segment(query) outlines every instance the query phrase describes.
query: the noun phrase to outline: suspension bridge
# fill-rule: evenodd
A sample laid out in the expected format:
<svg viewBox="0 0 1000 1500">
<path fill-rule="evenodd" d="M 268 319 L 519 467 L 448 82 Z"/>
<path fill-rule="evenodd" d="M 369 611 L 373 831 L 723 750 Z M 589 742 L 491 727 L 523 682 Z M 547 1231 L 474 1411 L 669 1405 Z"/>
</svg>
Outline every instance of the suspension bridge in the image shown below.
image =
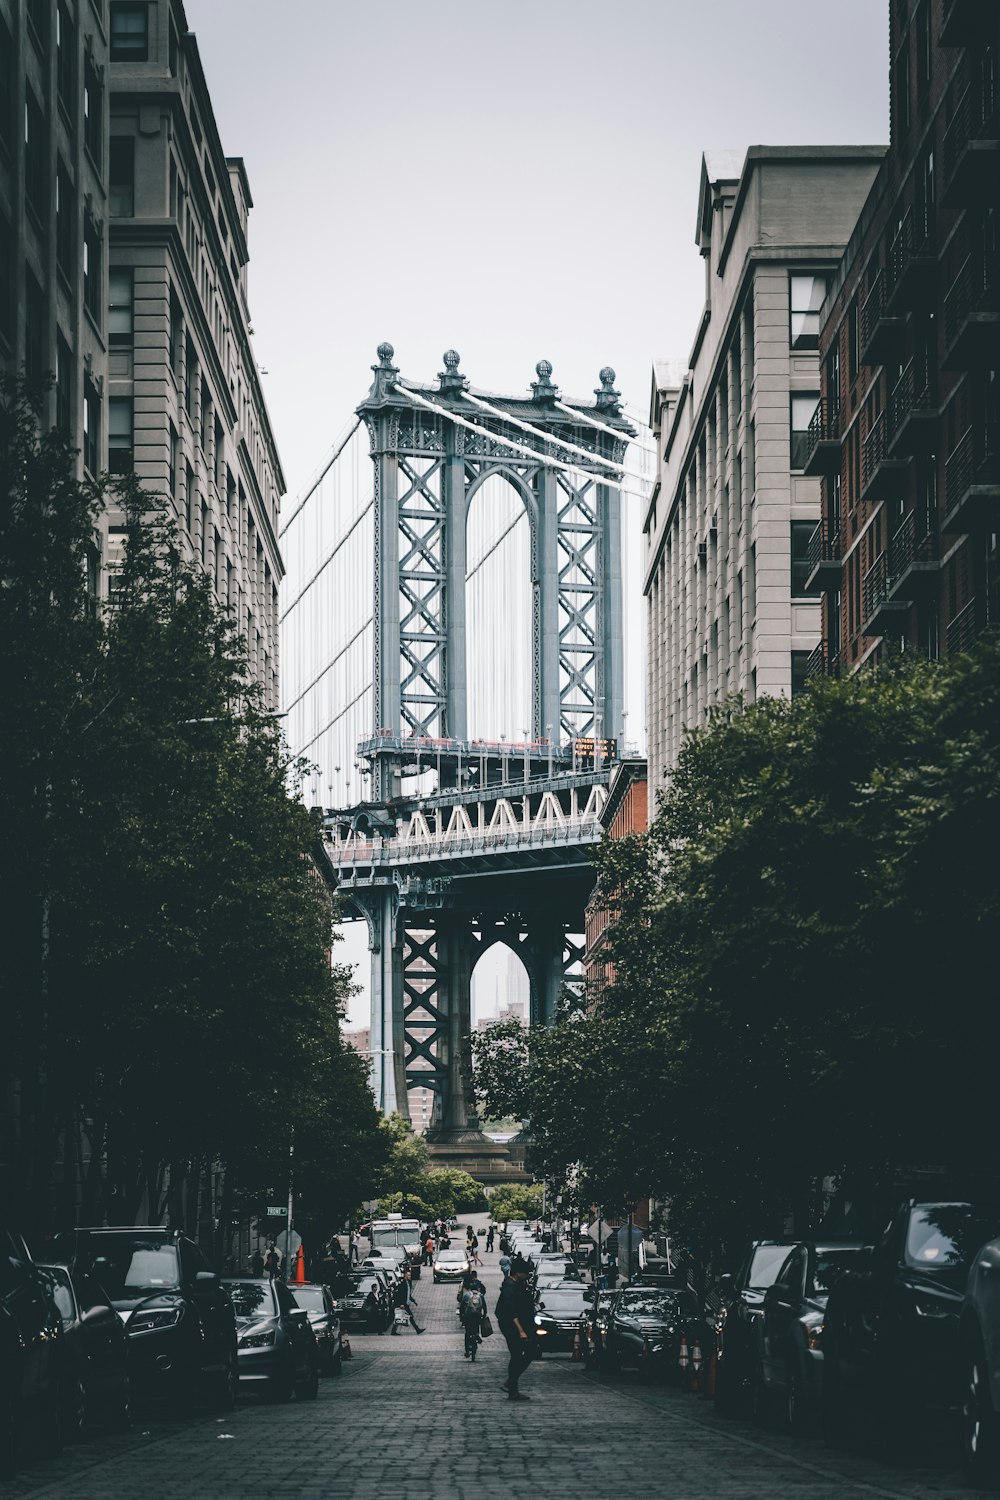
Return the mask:
<svg viewBox="0 0 1000 1500">
<path fill-rule="evenodd" d="M 282 541 L 288 571 L 283 618 L 285 704 L 290 747 L 317 766 L 305 795 L 324 810 L 325 854 L 346 915 L 366 922 L 371 956 L 371 1054 L 379 1107 L 408 1114 L 408 1094 L 430 1089 L 435 1102 L 427 1138 L 437 1162 L 463 1166 L 483 1180 L 501 1180 L 513 1171 L 508 1154 L 480 1132 L 471 1078 L 471 975 L 483 952 L 503 942 L 527 971 L 532 1018 L 550 1021 L 565 985 L 579 983 L 584 907 L 594 884 L 593 857 L 611 767 L 624 734 L 621 504 L 632 473 L 625 460 L 636 429 L 623 413 L 613 369 L 602 368 L 593 402 L 563 400 L 546 360 L 538 363 L 528 396 L 499 396 L 471 387 L 453 350 L 434 384 L 403 378 L 390 344 L 381 344 L 370 390 L 329 459 L 284 523 Z"/>
</svg>

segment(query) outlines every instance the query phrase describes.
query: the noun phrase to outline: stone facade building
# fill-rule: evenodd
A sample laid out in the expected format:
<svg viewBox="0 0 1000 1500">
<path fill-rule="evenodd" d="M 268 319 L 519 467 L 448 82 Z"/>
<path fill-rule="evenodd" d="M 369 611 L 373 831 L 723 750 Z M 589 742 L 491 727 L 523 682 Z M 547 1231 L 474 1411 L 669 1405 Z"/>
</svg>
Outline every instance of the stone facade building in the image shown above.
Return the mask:
<svg viewBox="0 0 1000 1500">
<path fill-rule="evenodd" d="M 917 651 L 931 658 L 968 648 L 983 630 L 1000 622 L 1000 84 L 1000 18 L 996 8 L 965 0 L 894 0 L 889 9 L 891 70 L 891 144 L 830 290 L 821 338 L 823 401 L 809 437 L 808 472 L 823 476 L 823 517 L 811 540 L 809 586 L 823 598 L 823 642 L 813 665 L 835 676 L 892 651 Z"/>
<path fill-rule="evenodd" d="M 607 799 L 600 815 L 600 822 L 608 837 L 618 839 L 645 832 L 648 824 L 647 805 L 647 764 L 645 758 L 630 755 L 614 766 L 611 772 Z M 615 915 L 608 903 L 608 892 L 598 885 L 588 901 L 585 913 L 585 936 L 583 962 L 585 987 L 588 1003 L 596 1003 L 607 986 L 614 982 L 614 969 L 607 952 L 607 936 L 615 921 Z"/>
<path fill-rule="evenodd" d="M 678 383 L 654 369 L 650 422 L 659 448 L 658 473 L 644 523 L 648 646 L 649 811 L 679 755 L 685 730 L 703 724 L 712 705 L 739 691 L 751 701 L 762 693 L 790 696 L 805 680 L 807 663 L 820 638 L 820 610 L 804 593 L 807 546 L 819 515 L 819 483 L 803 473 L 807 433 L 819 399 L 819 317 L 822 300 L 883 156 L 884 147 L 755 147 L 744 157 L 718 152 L 703 157 L 696 240 L 705 263 L 705 302 L 686 373 Z"/>
<path fill-rule="evenodd" d="M 0 362 L 39 381 L 51 371 L 56 383 L 45 399 L 45 419 L 66 428 L 78 450 L 81 475 L 135 471 L 145 484 L 170 498 L 185 552 L 211 575 L 219 600 L 231 607 L 248 642 L 253 672 L 274 708 L 278 698 L 278 508 L 284 484 L 251 344 L 247 289 L 247 229 L 251 198 L 243 161 L 223 154 L 195 38 L 188 29 L 182 0 L 0 0 Z M 98 597 L 112 589 L 121 546 L 120 517 L 108 513 L 95 537 L 92 587 Z"/>
</svg>

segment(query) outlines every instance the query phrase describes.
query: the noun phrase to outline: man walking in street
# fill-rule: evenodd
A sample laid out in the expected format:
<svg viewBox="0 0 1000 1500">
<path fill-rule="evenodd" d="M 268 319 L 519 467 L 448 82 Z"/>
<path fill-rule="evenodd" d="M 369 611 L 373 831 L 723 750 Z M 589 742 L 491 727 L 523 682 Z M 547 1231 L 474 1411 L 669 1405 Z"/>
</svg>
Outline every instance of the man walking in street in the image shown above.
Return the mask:
<svg viewBox="0 0 1000 1500">
<path fill-rule="evenodd" d="M 511 1263 L 510 1275 L 504 1280 L 496 1306 L 497 1323 L 506 1341 L 510 1355 L 507 1380 L 502 1387 L 511 1401 L 523 1401 L 531 1399 L 519 1391 L 519 1379 L 535 1356 L 537 1338 L 534 1321 L 535 1305 L 528 1283 L 531 1268 L 528 1262 L 518 1254 Z"/>
<path fill-rule="evenodd" d="M 495 1227 L 491 1221 L 487 1229 L 486 1243 L 486 1249 L 487 1253 L 493 1253 L 494 1247 Z"/>
<path fill-rule="evenodd" d="M 411 1269 L 407 1266 L 396 1289 L 395 1298 L 396 1306 L 403 1312 L 404 1318 L 400 1321 L 408 1322 L 418 1334 L 422 1334 L 425 1329 L 417 1325 L 412 1310 L 415 1300 L 412 1294 Z M 392 1334 L 398 1334 L 400 1323 L 394 1318 Z"/>
</svg>

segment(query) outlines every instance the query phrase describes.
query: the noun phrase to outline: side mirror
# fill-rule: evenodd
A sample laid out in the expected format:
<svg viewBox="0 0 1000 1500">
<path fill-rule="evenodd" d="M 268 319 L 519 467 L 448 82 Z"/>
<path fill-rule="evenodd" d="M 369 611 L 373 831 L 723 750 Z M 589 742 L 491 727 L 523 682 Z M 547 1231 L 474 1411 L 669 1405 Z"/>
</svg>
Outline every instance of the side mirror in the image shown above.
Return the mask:
<svg viewBox="0 0 1000 1500">
<path fill-rule="evenodd" d="M 718 1284 L 718 1289 L 720 1296 L 725 1297 L 731 1295 L 734 1287 L 734 1277 L 732 1273 L 725 1273 L 720 1278 Z"/>
<path fill-rule="evenodd" d="M 85 1326 L 93 1326 L 106 1322 L 115 1315 L 112 1309 L 98 1303 L 81 1310 L 80 1315 L 80 1323 Z"/>
<path fill-rule="evenodd" d="M 214 1271 L 208 1270 L 202 1270 L 195 1273 L 195 1282 L 199 1287 L 206 1288 L 218 1284 L 218 1276 Z"/>
<path fill-rule="evenodd" d="M 765 1307 L 773 1306 L 783 1300 L 788 1300 L 789 1294 L 789 1289 L 785 1284 L 775 1283 L 765 1291 L 763 1302 Z"/>
</svg>

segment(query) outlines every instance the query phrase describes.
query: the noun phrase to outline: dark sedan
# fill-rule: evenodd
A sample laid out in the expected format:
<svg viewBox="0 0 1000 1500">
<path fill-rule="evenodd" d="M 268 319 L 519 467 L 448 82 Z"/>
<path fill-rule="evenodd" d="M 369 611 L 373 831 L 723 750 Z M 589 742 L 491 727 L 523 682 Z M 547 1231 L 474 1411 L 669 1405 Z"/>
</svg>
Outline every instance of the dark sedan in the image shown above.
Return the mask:
<svg viewBox="0 0 1000 1500">
<path fill-rule="evenodd" d="M 744 1394 L 749 1388 L 756 1348 L 755 1323 L 763 1314 L 763 1301 L 766 1291 L 774 1282 L 795 1242 L 760 1239 L 751 1244 L 734 1274 L 724 1275 L 711 1298 L 717 1305 L 715 1330 L 717 1357 L 715 1396 L 716 1409 L 725 1416 L 736 1416 L 742 1406 Z"/>
<path fill-rule="evenodd" d="M 611 1309 L 618 1295 L 617 1291 L 609 1289 L 601 1289 L 596 1292 L 596 1302 L 591 1302 L 588 1316 L 587 1343 L 584 1349 L 584 1357 L 588 1364 L 601 1364 L 607 1355 L 607 1339 Z"/>
<path fill-rule="evenodd" d="M 900 1206 L 873 1250 L 866 1273 L 845 1275 L 829 1295 L 823 1339 L 824 1363 L 823 1409 L 828 1431 L 836 1432 L 846 1403 L 853 1394 L 880 1418 L 879 1431 L 885 1437 L 901 1436 L 908 1421 L 924 1408 L 957 1406 L 960 1398 L 959 1359 L 959 1318 L 968 1270 L 974 1253 L 1000 1228 L 1000 1213 L 966 1202 L 918 1202 L 910 1200 Z"/>
<path fill-rule="evenodd" d="M 344 1331 L 362 1330 L 375 1333 L 384 1333 L 391 1324 L 393 1315 L 391 1307 L 388 1303 L 382 1282 L 374 1272 L 353 1274 L 349 1290 L 339 1297 L 337 1305 Z"/>
<path fill-rule="evenodd" d="M 294 1299 L 298 1307 L 306 1311 L 317 1342 L 320 1372 L 325 1375 L 339 1376 L 342 1372 L 342 1353 L 341 1320 L 330 1291 L 325 1285 L 318 1283 L 297 1283 L 291 1288 Z"/>
<path fill-rule="evenodd" d="M 594 1294 L 591 1289 L 579 1282 L 562 1281 L 559 1285 L 544 1290 L 539 1296 L 534 1320 L 540 1346 L 544 1352 L 582 1348 L 586 1339 L 586 1323 L 592 1308 Z"/>
<path fill-rule="evenodd" d="M 680 1380 L 680 1345 L 688 1321 L 698 1314 L 697 1300 L 693 1292 L 650 1286 L 635 1286 L 623 1289 L 612 1304 L 608 1322 L 607 1344 L 609 1359 L 616 1365 L 635 1365 L 644 1379 L 656 1376 Z"/>
<path fill-rule="evenodd" d="M 319 1358 L 316 1339 L 306 1310 L 298 1307 L 289 1288 L 279 1279 L 240 1277 L 224 1279 L 223 1284 L 232 1302 L 238 1334 L 239 1380 L 243 1389 L 258 1387 L 273 1400 L 286 1401 L 294 1393 L 301 1399 L 313 1399 L 317 1396 Z"/>
<path fill-rule="evenodd" d="M 60 1446 L 62 1433 L 62 1392 L 66 1362 L 62 1322 L 47 1279 L 33 1261 L 21 1234 L 0 1227 L 0 1476 L 6 1477 L 16 1469 L 29 1431 L 33 1429 L 41 1435 L 43 1446 L 50 1451 Z"/>
<path fill-rule="evenodd" d="M 90 1276 L 58 1265 L 39 1268 L 49 1284 L 63 1326 L 67 1364 L 62 1396 L 64 1434 L 70 1440 L 81 1437 L 90 1426 L 104 1423 L 121 1430 L 128 1427 L 130 1420 L 129 1342 L 125 1327 L 100 1285 Z"/>
<path fill-rule="evenodd" d="M 824 1319 L 829 1297 L 838 1280 L 848 1271 L 863 1269 L 868 1253 L 859 1242 L 839 1241 L 819 1244 L 804 1242 L 796 1246 L 783 1264 L 773 1285 L 764 1293 L 763 1316 L 755 1322 L 756 1352 L 752 1383 L 752 1412 L 755 1420 L 763 1424 L 772 1413 L 780 1410 L 787 1425 L 798 1432 L 808 1430 L 819 1407 L 822 1385 Z"/>
</svg>

